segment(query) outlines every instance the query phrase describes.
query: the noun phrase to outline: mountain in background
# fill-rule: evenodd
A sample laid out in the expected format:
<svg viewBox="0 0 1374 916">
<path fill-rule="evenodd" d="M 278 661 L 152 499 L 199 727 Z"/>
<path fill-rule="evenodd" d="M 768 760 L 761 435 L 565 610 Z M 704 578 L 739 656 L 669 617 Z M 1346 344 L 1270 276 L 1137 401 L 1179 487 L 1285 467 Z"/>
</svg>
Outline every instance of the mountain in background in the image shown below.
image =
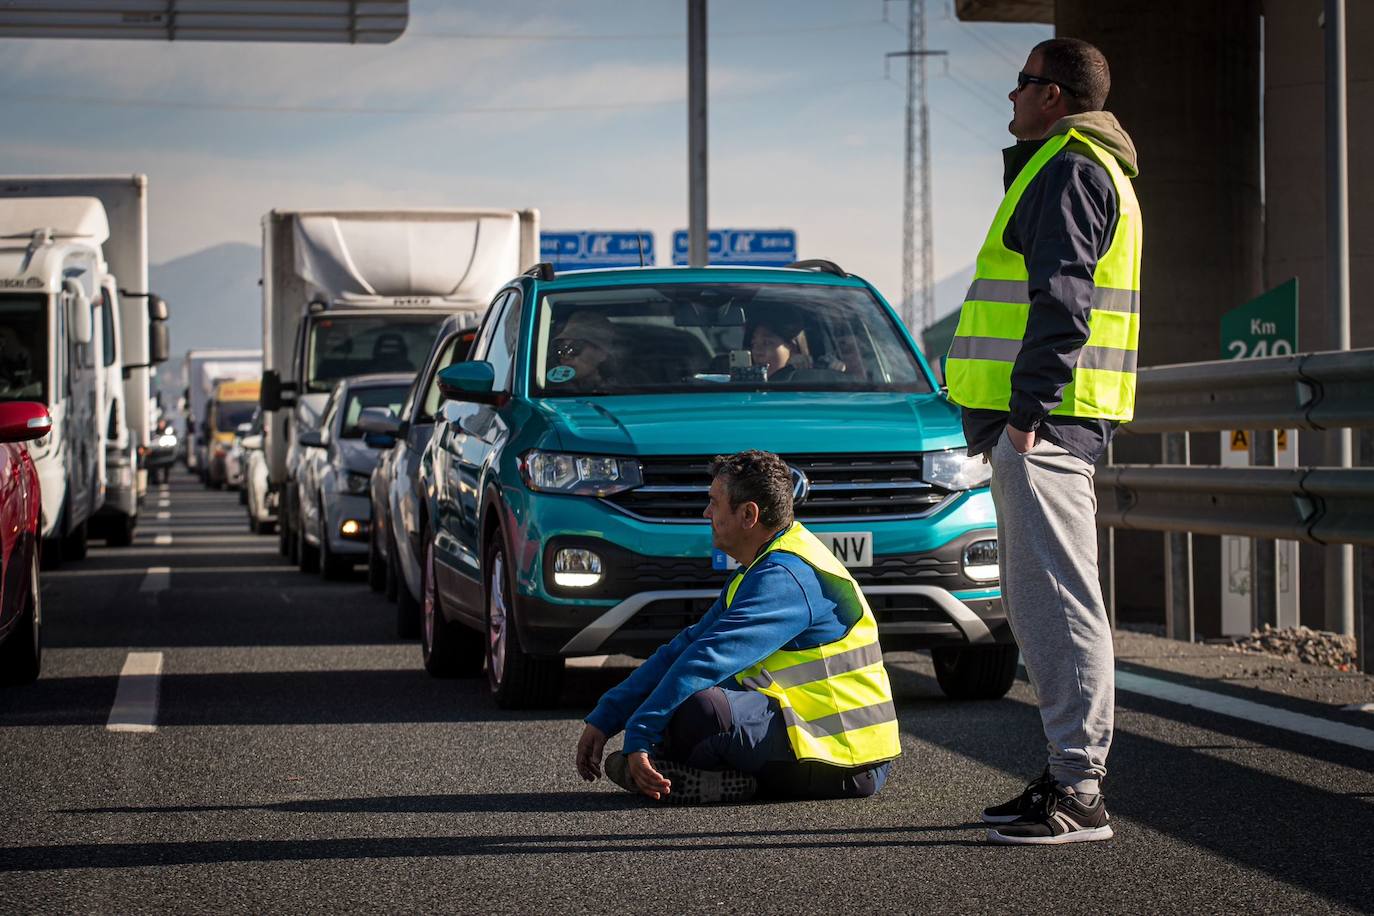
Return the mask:
<svg viewBox="0 0 1374 916">
<path fill-rule="evenodd" d="M 158 369 L 158 387 L 164 390 L 163 406 L 172 406 L 185 384 L 181 365 L 187 350 L 199 348 L 260 348 L 262 343 L 260 274 L 261 256 L 259 246 L 240 243 L 223 243 L 149 268 L 150 288 L 168 302 L 172 359 Z"/>
</svg>

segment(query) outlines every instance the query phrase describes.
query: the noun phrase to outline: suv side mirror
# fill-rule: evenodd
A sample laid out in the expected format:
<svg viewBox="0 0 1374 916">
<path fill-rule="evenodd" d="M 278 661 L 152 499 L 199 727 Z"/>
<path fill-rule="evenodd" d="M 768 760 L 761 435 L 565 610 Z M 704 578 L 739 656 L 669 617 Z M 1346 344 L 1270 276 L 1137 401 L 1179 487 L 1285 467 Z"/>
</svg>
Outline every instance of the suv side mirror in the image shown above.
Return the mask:
<svg viewBox="0 0 1374 916">
<path fill-rule="evenodd" d="M 299 434 L 298 441 L 301 446 L 309 448 L 327 448 L 326 435 L 322 430 L 309 430 Z"/>
<path fill-rule="evenodd" d="M 495 381 L 494 368 L 489 361 L 468 361 L 453 364 L 440 370 L 437 375 L 438 388 L 445 399 L 497 405 L 504 401 L 504 395 L 493 391 Z"/>
<path fill-rule="evenodd" d="M 399 435 L 401 423 L 387 407 L 372 407 L 363 409 L 359 415 L 357 425 L 363 432 L 373 434 L 395 437 Z"/>
</svg>

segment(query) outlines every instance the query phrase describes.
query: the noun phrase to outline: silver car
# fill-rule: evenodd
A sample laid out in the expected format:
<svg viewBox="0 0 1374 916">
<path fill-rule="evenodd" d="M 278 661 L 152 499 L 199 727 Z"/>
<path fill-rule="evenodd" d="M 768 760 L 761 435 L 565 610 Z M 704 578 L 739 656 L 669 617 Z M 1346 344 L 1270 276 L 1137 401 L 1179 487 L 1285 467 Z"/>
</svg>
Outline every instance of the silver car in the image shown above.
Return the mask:
<svg viewBox="0 0 1374 916">
<path fill-rule="evenodd" d="M 367 561 L 371 513 L 369 494 L 370 477 L 380 454 L 364 441 L 364 433 L 357 423 L 363 409 L 377 407 L 397 413 L 415 376 L 408 374 L 377 374 L 343 379 L 336 384 L 325 405 L 319 428 L 301 434 L 298 440 L 303 449 L 297 477 L 298 561 L 303 572 L 318 569 L 325 579 L 344 578 L 355 564 Z"/>
</svg>

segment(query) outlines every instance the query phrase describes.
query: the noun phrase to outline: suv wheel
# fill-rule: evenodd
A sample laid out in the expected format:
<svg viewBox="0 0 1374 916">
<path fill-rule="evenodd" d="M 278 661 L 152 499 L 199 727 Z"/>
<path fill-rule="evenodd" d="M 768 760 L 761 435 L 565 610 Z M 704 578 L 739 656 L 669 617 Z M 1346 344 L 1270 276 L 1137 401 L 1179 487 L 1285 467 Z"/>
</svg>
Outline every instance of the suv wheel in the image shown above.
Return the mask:
<svg viewBox="0 0 1374 916">
<path fill-rule="evenodd" d="M 422 603 L 413 596 L 400 567 L 400 559 L 393 539 L 390 560 L 390 567 L 395 590 L 395 597 L 397 608 L 397 637 L 403 639 L 414 639 L 422 636 Z M 421 575 L 423 581 L 424 573 L 422 568 Z"/>
<path fill-rule="evenodd" d="M 369 536 L 367 571 L 367 582 L 370 589 L 374 592 L 382 592 L 386 585 L 387 568 L 378 548 L 377 539 L 377 525 L 375 521 L 370 527 Z"/>
<path fill-rule="evenodd" d="M 401 574 L 398 568 L 398 558 L 396 540 L 388 533 L 387 537 L 388 545 L 388 552 L 385 562 L 385 576 L 383 592 L 387 600 L 394 602 L 398 601 L 398 589 L 401 584 Z M 418 635 L 418 625 L 416 631 L 412 636 Z"/>
<path fill-rule="evenodd" d="M 29 588 L 20 617 L 8 636 L 0 646 L 0 685 L 16 685 L 32 683 L 40 674 L 42 645 L 41 634 L 41 600 L 39 588 L 39 563 L 36 552 L 31 561 Z"/>
<path fill-rule="evenodd" d="M 536 658 L 523 651 L 515 628 L 512 578 L 507 565 L 501 535 L 497 531 L 487 559 L 485 599 L 487 630 L 485 643 L 488 677 L 491 690 L 498 706 L 508 709 L 542 708 L 556 705 L 561 692 L 564 662 L 562 658 Z"/>
<path fill-rule="evenodd" d="M 89 519 L 81 523 L 73 529 L 64 537 L 63 550 L 63 559 L 82 560 L 87 557 L 89 542 Z"/>
<path fill-rule="evenodd" d="M 424 563 L 422 569 L 422 650 L 424 666 L 431 676 L 443 678 L 476 676 L 481 673 L 483 659 L 481 634 L 444 617 L 435 581 L 434 570 L 435 559 L 432 539 L 426 534 Z"/>
<path fill-rule="evenodd" d="M 325 512 L 322 500 L 318 505 L 318 516 L 320 520 L 319 566 L 322 578 L 328 581 L 337 581 L 347 578 L 352 571 L 352 564 L 346 556 L 342 557 L 333 553 L 329 545 Z"/>
<path fill-rule="evenodd" d="M 306 538 L 303 514 L 298 508 L 296 515 L 296 525 L 295 554 L 299 571 L 306 573 L 316 573 L 319 568 L 319 547 L 309 544 Z"/>
<path fill-rule="evenodd" d="M 947 698 L 963 700 L 998 699 L 1007 693 L 1015 679 L 1019 657 L 1019 648 L 1014 644 L 1006 645 L 967 647 L 943 647 L 931 649 L 937 681 Z"/>
</svg>

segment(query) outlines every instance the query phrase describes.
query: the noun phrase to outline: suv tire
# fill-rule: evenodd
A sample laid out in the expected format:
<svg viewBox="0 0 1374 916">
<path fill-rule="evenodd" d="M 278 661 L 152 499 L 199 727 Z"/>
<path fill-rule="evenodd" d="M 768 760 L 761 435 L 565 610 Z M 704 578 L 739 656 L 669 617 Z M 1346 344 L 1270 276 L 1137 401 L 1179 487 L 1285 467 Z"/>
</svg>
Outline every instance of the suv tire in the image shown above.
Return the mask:
<svg viewBox="0 0 1374 916">
<path fill-rule="evenodd" d="M 438 678 L 470 677 L 482 674 L 483 646 L 482 634 L 445 618 L 434 577 L 434 550 L 432 540 L 426 532 L 424 562 L 422 568 L 422 623 L 421 644 L 424 667 L 431 676 Z"/>
<path fill-rule="evenodd" d="M 423 604 L 413 596 L 399 566 L 400 561 L 393 540 L 390 567 L 395 590 L 395 599 L 397 607 L 397 636 L 401 639 L 415 639 L 422 637 L 423 623 Z M 424 574 L 422 569 L 421 573 L 422 579 Z"/>
<path fill-rule="evenodd" d="M 296 513 L 296 522 L 295 555 L 298 567 L 301 572 L 309 574 L 319 572 L 319 547 L 309 544 L 306 538 L 303 515 L 298 509 Z"/>
<path fill-rule="evenodd" d="M 368 548 L 367 575 L 367 582 L 370 589 L 374 592 L 382 592 L 386 585 L 387 569 L 377 545 L 377 525 L 374 521 L 370 527 Z"/>
<path fill-rule="evenodd" d="M 42 643 L 41 636 L 41 598 L 39 588 L 39 564 L 36 552 L 31 561 L 29 588 L 20 617 L 4 642 L 0 644 L 0 685 L 12 686 L 31 683 L 38 678 L 41 668 Z"/>
<path fill-rule="evenodd" d="M 321 523 L 321 527 L 319 551 L 319 564 L 321 577 L 327 581 L 337 581 L 345 579 L 351 574 L 353 565 L 348 557 L 338 555 L 332 552 L 329 544 L 324 506 L 322 500 L 318 504 L 318 513 Z"/>
<path fill-rule="evenodd" d="M 398 562 L 397 547 L 395 540 L 389 532 L 387 536 L 388 546 L 388 552 L 385 562 L 385 578 L 383 592 L 386 599 L 393 602 L 398 602 L 398 589 L 401 582 L 401 574 L 397 566 Z M 418 635 L 418 629 L 414 635 Z"/>
<path fill-rule="evenodd" d="M 63 539 L 63 559 L 83 560 L 87 557 L 89 544 L 89 520 L 85 520 L 69 532 Z"/>
<path fill-rule="evenodd" d="M 1019 657 L 1019 649 L 1015 644 L 1005 645 L 966 647 L 939 647 L 931 649 L 937 681 L 947 697 L 959 700 L 998 699 L 1007 693 L 1015 679 Z"/>
<path fill-rule="evenodd" d="M 485 587 L 484 596 L 486 631 L 484 639 L 489 685 L 497 705 L 505 709 L 548 708 L 556 705 L 561 693 L 564 664 L 563 658 L 538 658 L 525 653 L 520 645 L 514 617 L 513 584 L 502 536 L 499 530 L 494 535 L 484 568 Z"/>
</svg>

